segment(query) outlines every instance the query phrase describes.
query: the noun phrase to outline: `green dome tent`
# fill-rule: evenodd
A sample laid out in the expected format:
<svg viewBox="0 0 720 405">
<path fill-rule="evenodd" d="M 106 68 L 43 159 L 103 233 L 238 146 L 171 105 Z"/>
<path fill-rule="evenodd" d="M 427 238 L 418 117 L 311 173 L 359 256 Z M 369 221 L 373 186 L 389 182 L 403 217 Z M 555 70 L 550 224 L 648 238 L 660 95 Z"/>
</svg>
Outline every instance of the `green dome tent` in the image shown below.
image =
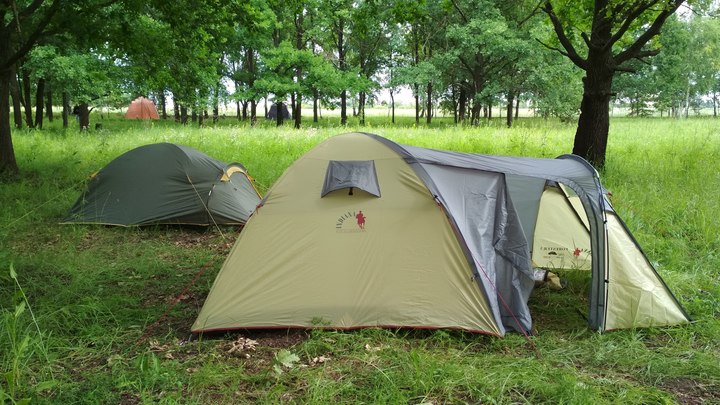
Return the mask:
<svg viewBox="0 0 720 405">
<path fill-rule="evenodd" d="M 211 225 L 216 224 L 244 224 L 260 201 L 260 197 L 244 167 L 237 163 L 226 164 L 189 147 L 168 143 L 160 143 L 138 147 L 119 156 L 92 177 L 86 189 L 64 219 L 64 223 L 92 223 L 125 226 L 159 224 Z"/>
</svg>

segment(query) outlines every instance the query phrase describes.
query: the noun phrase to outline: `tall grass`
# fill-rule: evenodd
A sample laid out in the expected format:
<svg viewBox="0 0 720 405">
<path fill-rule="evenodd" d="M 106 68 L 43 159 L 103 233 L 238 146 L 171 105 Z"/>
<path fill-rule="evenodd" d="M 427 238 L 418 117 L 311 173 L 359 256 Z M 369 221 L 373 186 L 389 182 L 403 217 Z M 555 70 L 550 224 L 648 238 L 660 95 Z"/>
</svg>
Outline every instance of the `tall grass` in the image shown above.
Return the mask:
<svg viewBox="0 0 720 405">
<path fill-rule="evenodd" d="M 538 288 L 529 302 L 535 321 L 534 342 L 541 355 L 537 357 L 521 336 L 511 334 L 501 339 L 454 331 L 364 330 L 354 332 L 294 331 L 233 333 L 186 343 L 190 326 L 239 230 L 154 227 L 128 229 L 57 224 L 80 193 L 90 175 L 122 153 L 148 143 L 171 142 L 192 146 L 218 159 L 244 163 L 263 193 L 303 153 L 332 135 L 353 131 L 373 132 L 405 144 L 480 153 L 551 157 L 570 152 L 575 128 L 553 121 L 523 118 L 510 130 L 498 119 L 475 127 L 457 127 L 447 118 L 416 127 L 413 118 L 401 117 L 394 126 L 383 116 L 370 116 L 365 126 L 338 127 L 330 116 L 317 125 L 295 130 L 263 121 L 256 129 L 230 118 L 201 129 L 167 122 L 130 122 L 104 116 L 102 130 L 80 133 L 54 122 L 41 131 L 14 131 L 13 139 L 22 175 L 18 181 L 0 183 L 0 269 L 15 268 L 13 275 L 0 273 L 0 374 L 0 404 L 31 398 L 38 403 L 462 403 L 625 403 L 720 402 L 720 215 L 720 124 L 714 119 L 612 119 L 607 167 L 601 175 L 615 207 L 695 322 L 681 327 L 621 331 L 601 334 L 588 330 L 582 315 L 587 305 L 587 274 L 564 274 L 569 284 L 562 293 Z M 132 349 L 148 326 L 156 321 L 205 264 L 211 267 L 136 349 Z M 255 348 L 230 353 L 230 344 L 241 336 L 257 341 Z"/>
</svg>

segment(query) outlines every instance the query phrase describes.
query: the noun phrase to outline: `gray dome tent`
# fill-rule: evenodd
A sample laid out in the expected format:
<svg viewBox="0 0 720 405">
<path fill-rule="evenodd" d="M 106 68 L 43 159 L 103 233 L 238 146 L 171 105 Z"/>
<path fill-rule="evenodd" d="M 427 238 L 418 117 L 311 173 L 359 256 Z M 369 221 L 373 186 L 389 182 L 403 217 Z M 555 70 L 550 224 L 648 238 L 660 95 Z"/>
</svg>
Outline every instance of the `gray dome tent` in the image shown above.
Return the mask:
<svg viewBox="0 0 720 405">
<path fill-rule="evenodd" d="M 160 143 L 142 146 L 127 152 L 112 161 L 92 177 L 86 189 L 64 219 L 64 223 L 93 223 L 125 226 L 159 224 L 179 224 L 202 225 L 225 224 L 244 224 L 261 199 L 244 167 L 237 163 L 226 164 L 189 147 L 168 143 Z"/>
</svg>

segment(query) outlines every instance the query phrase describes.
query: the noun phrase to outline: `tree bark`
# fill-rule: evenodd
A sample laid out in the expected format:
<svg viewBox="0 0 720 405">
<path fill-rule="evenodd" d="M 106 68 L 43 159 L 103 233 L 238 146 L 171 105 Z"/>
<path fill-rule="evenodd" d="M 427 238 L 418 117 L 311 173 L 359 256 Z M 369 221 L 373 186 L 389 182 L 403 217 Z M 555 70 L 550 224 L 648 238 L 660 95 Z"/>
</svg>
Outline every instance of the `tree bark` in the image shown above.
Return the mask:
<svg viewBox="0 0 720 405">
<path fill-rule="evenodd" d="M 426 121 L 427 125 L 430 125 L 432 120 L 432 92 L 433 86 L 431 81 L 427 85 L 427 97 L 426 104 L 427 114 Z"/>
<path fill-rule="evenodd" d="M 167 120 L 167 104 L 165 92 L 164 90 L 160 90 L 158 94 L 160 100 L 161 110 L 161 116 L 163 120 Z"/>
<path fill-rule="evenodd" d="M 84 102 L 79 105 L 79 124 L 80 130 L 88 130 L 90 125 L 89 113 L 90 113 L 88 102 Z"/>
<path fill-rule="evenodd" d="M 506 123 L 508 128 L 511 128 L 513 123 L 513 113 L 514 101 L 515 95 L 511 92 L 509 92 L 507 96 L 506 115 Z"/>
<path fill-rule="evenodd" d="M 36 88 L 36 95 L 35 99 L 36 103 L 35 126 L 38 129 L 42 129 L 44 113 L 43 114 L 44 103 L 44 99 L 45 79 L 41 77 L 38 81 Z"/>
<path fill-rule="evenodd" d="M 416 125 L 419 125 L 420 117 L 420 109 L 419 90 L 419 86 L 416 84 L 414 84 L 414 89 L 415 109 L 415 121 Z"/>
<path fill-rule="evenodd" d="M 517 119 L 518 119 L 519 115 L 519 110 L 520 100 L 520 96 L 516 97 L 515 107 L 514 118 Z"/>
<path fill-rule="evenodd" d="M 314 123 L 318 123 L 319 117 L 319 110 L 318 106 L 319 102 L 319 92 L 317 89 L 313 89 L 313 121 Z"/>
<path fill-rule="evenodd" d="M 395 124 L 395 106 L 394 93 L 391 88 L 390 92 L 391 104 L 391 120 L 392 124 Z"/>
<path fill-rule="evenodd" d="M 358 112 L 359 119 L 360 123 L 360 125 L 365 125 L 365 114 L 364 110 L 366 94 L 363 90 L 359 95 Z"/>
<path fill-rule="evenodd" d="M 188 124 L 188 117 L 187 108 L 184 104 L 179 107 L 179 112 L 180 122 L 183 126 Z"/>
<path fill-rule="evenodd" d="M 10 69 L 11 73 L 10 82 L 10 93 L 12 97 L 13 112 L 15 128 L 22 129 L 23 125 L 22 114 L 22 106 L 21 97 L 17 75 L 14 64 Z"/>
<path fill-rule="evenodd" d="M 294 127 L 297 129 L 301 129 L 302 118 L 301 116 L 302 98 L 299 92 L 295 97 L 295 105 L 293 108 Z"/>
<path fill-rule="evenodd" d="M 276 104 L 276 126 L 279 127 L 283 125 L 284 116 L 283 112 L 283 108 L 284 104 L 282 101 L 278 101 L 274 104 Z"/>
<path fill-rule="evenodd" d="M 342 17 L 338 20 L 337 29 L 337 35 L 338 61 L 341 72 L 345 72 L 346 68 L 345 52 L 344 35 L 344 21 Z M 347 123 L 347 90 L 343 89 L 341 93 L 341 125 L 345 126 Z"/>
<path fill-rule="evenodd" d="M 52 91 L 48 90 L 47 92 L 46 90 L 46 111 L 45 109 L 46 116 L 49 122 L 52 122 L 54 118 L 53 106 L 53 102 Z"/>
<path fill-rule="evenodd" d="M 31 96 L 31 92 L 30 77 L 29 73 L 26 69 L 22 69 L 22 75 L 23 77 L 22 84 L 24 96 L 25 118 L 27 128 L 34 128 L 34 124 L 32 115 Z"/>
<path fill-rule="evenodd" d="M 13 80 L 13 73 L 11 68 L 0 70 L 0 174 L 9 174 L 13 175 L 19 172 L 16 160 L 11 136 L 10 115 L 10 94 L 11 80 Z M 1 50 L 0 56 L 4 56 L 5 50 Z"/>
<path fill-rule="evenodd" d="M 609 128 L 609 105 L 612 94 L 611 93 L 613 74 L 612 70 L 599 68 L 592 66 L 586 71 L 586 77 L 583 78 L 584 92 L 581 104 L 581 109 L 572 153 L 582 157 L 598 168 L 604 167 Z"/>
</svg>

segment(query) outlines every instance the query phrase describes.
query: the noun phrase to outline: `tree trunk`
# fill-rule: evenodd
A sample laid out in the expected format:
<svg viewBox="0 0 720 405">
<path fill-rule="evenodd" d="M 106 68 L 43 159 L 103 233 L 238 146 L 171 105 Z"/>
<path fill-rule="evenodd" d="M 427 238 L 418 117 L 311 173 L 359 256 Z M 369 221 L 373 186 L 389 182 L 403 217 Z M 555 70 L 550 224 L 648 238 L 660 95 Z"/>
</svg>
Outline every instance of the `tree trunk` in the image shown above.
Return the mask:
<svg viewBox="0 0 720 405">
<path fill-rule="evenodd" d="M 13 112 L 15 128 L 22 129 L 23 125 L 22 120 L 22 106 L 18 80 L 14 65 L 10 69 L 11 73 L 10 82 L 10 93 L 12 97 Z"/>
<path fill-rule="evenodd" d="M 341 125 L 345 126 L 347 123 L 347 92 L 348 91 L 344 90 L 341 93 Z"/>
<path fill-rule="evenodd" d="M 248 107 L 249 103 L 247 100 L 243 100 L 241 103 L 242 107 L 242 114 L 240 118 L 244 121 L 246 121 L 248 118 Z"/>
<path fill-rule="evenodd" d="M 63 92 L 62 95 L 62 108 L 63 106 L 62 112 L 63 128 L 68 128 L 69 124 L 69 117 L 71 109 L 70 107 L 69 100 L 69 96 L 67 92 Z"/>
<path fill-rule="evenodd" d="M 36 102 L 35 125 L 36 129 L 42 129 L 44 113 L 43 114 L 44 103 L 44 99 L 45 79 L 41 77 L 38 81 L 36 88 Z"/>
<path fill-rule="evenodd" d="M 480 115 L 482 107 L 480 102 L 476 101 L 474 101 L 472 106 L 471 115 L 471 121 L 472 125 L 476 126 L 479 125 Z"/>
<path fill-rule="evenodd" d="M 255 126 L 257 122 L 257 105 L 256 100 L 252 99 L 250 102 L 250 114 L 251 126 Z"/>
<path fill-rule="evenodd" d="M 161 116 L 163 120 L 167 120 L 167 104 L 165 92 L 166 91 L 162 90 L 158 92 L 159 100 L 160 98 L 161 112 Z"/>
<path fill-rule="evenodd" d="M 420 109 L 419 90 L 419 86 L 416 84 L 414 84 L 414 89 L 415 109 L 415 119 L 416 125 L 419 125 L 420 117 Z"/>
<path fill-rule="evenodd" d="M 426 121 L 427 125 L 430 125 L 432 120 L 432 88 L 433 90 L 432 82 L 427 83 L 427 98 L 426 102 L 427 116 Z"/>
<path fill-rule="evenodd" d="M 302 104 L 302 98 L 300 94 L 298 93 L 295 98 L 295 105 L 293 109 L 294 126 L 297 130 L 301 128 L 302 118 L 301 110 Z"/>
<path fill-rule="evenodd" d="M 0 174 L 17 174 L 18 168 L 14 152 L 11 134 L 10 117 L 10 94 L 11 80 L 13 80 L 13 73 L 11 68 L 0 71 Z M 4 56 L 5 50 L 1 50 L 0 56 Z M 0 58 L 1 61 L 5 58 Z"/>
<path fill-rule="evenodd" d="M 609 105 L 611 97 L 611 91 L 613 76 L 612 70 L 594 67 L 592 63 L 583 79 L 584 90 L 572 154 L 573 153 L 586 159 L 598 169 L 604 168 L 609 127 Z"/>
<path fill-rule="evenodd" d="M 519 110 L 520 100 L 520 96 L 516 97 L 515 107 L 514 118 L 517 119 L 518 119 L 519 115 Z"/>
<path fill-rule="evenodd" d="M 89 107 L 87 102 L 84 102 L 79 105 L 79 124 L 80 130 L 88 130 L 90 125 L 89 113 L 90 113 Z"/>
<path fill-rule="evenodd" d="M 193 108 L 191 111 L 191 120 L 193 123 L 197 122 L 198 118 L 198 114 L 196 110 L 196 109 Z"/>
<path fill-rule="evenodd" d="M 341 72 L 345 72 L 346 68 L 345 54 L 344 33 L 344 21 L 342 17 L 341 17 L 337 25 L 338 29 L 337 33 L 338 37 L 337 41 L 338 49 L 339 67 Z M 347 90 L 343 89 L 341 93 L 341 125 L 345 126 L 347 123 Z"/>
<path fill-rule="evenodd" d="M 25 118 L 26 124 L 28 128 L 34 128 L 34 124 L 32 116 L 31 95 L 30 75 L 27 69 L 23 69 L 22 77 L 23 76 L 22 84 L 24 96 Z"/>
<path fill-rule="evenodd" d="M 713 92 L 713 107 L 714 111 L 713 115 L 716 119 L 717 118 L 718 112 L 717 113 L 718 107 L 717 109 L 718 103 L 718 96 L 717 92 Z"/>
<path fill-rule="evenodd" d="M 460 123 L 464 122 L 466 118 L 467 100 L 467 96 L 465 90 L 463 86 L 461 86 L 460 91 L 458 98 L 458 118 Z"/>
<path fill-rule="evenodd" d="M 48 90 L 46 93 L 46 111 L 45 111 L 48 121 L 51 122 L 54 120 L 53 103 L 52 91 Z"/>
<path fill-rule="evenodd" d="M 187 108 L 184 104 L 179 107 L 179 112 L 180 122 L 183 126 L 188 124 L 188 119 Z"/>
<path fill-rule="evenodd" d="M 365 120 L 364 107 L 366 94 L 363 90 L 359 95 L 358 112 L 359 119 L 360 123 L 360 125 L 365 125 Z"/>
<path fill-rule="evenodd" d="M 391 121 L 394 125 L 395 123 L 395 108 L 394 93 L 391 89 L 390 91 L 391 105 Z"/>
<path fill-rule="evenodd" d="M 220 87 L 220 83 L 218 83 L 215 88 L 214 91 L 214 97 L 212 122 L 215 124 L 218 122 L 219 118 L 219 101 Z"/>
<path fill-rule="evenodd" d="M 201 111 L 198 115 L 197 113 L 197 118 L 198 128 L 199 128 L 203 127 L 204 121 L 205 118 L 203 113 Z"/>
<path fill-rule="evenodd" d="M 281 101 L 277 101 L 276 104 L 276 126 L 279 127 L 283 125 L 284 118 L 283 109 L 284 103 Z"/>
<path fill-rule="evenodd" d="M 506 123 L 508 128 L 511 128 L 513 123 L 513 119 L 514 99 L 515 97 L 513 93 L 509 92 L 507 96 L 506 115 Z"/>
<path fill-rule="evenodd" d="M 317 89 L 313 89 L 313 121 L 314 123 L 318 123 L 319 115 L 319 110 L 318 106 L 319 102 L 319 92 Z"/>
</svg>

